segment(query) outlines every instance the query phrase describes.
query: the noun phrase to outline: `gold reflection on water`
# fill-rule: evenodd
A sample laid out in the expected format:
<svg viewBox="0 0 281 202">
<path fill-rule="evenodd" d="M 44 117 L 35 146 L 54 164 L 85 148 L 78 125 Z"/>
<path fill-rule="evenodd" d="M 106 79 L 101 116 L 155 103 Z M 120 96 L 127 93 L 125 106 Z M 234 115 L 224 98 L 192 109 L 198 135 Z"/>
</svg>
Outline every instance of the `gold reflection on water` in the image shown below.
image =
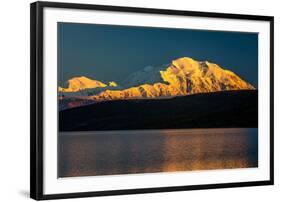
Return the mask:
<svg viewBox="0 0 281 202">
<path fill-rule="evenodd" d="M 65 134 L 61 135 L 59 143 L 59 177 L 74 176 L 83 176 L 106 175 L 120 174 L 141 173 L 166 172 L 200 170 L 222 169 L 235 168 L 258 167 L 257 140 L 257 129 L 190 129 L 188 130 L 170 130 L 148 131 L 131 131 L 120 134 L 112 134 L 109 132 L 84 134 L 78 133 L 73 135 Z"/>
<path fill-rule="evenodd" d="M 163 161 L 163 172 L 181 171 L 194 170 L 226 169 L 233 168 L 245 168 L 250 166 L 249 164 L 247 155 L 245 155 L 247 148 L 247 139 L 244 135 L 246 129 L 209 129 L 209 133 L 205 135 L 206 131 L 200 129 L 185 132 L 185 136 L 190 136 L 183 138 L 173 138 L 173 135 L 178 132 L 174 131 L 172 136 L 168 132 L 165 143 L 164 155 L 165 161 Z M 191 145 L 188 147 L 185 145 Z"/>
</svg>

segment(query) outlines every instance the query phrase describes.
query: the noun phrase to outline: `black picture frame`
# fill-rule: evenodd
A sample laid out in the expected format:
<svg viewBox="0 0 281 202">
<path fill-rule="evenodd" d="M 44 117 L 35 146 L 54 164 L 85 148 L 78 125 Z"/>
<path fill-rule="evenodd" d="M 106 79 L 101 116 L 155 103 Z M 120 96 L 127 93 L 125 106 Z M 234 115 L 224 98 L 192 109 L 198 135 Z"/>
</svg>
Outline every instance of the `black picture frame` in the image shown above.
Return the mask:
<svg viewBox="0 0 281 202">
<path fill-rule="evenodd" d="M 113 6 L 95 5 L 69 3 L 47 2 L 36 2 L 31 4 L 30 9 L 30 48 L 31 46 L 30 58 L 31 64 L 30 79 L 31 86 L 30 109 L 31 122 L 30 129 L 30 197 L 37 200 L 56 199 L 84 197 L 130 194 L 179 191 L 221 188 L 267 185 L 274 185 L 274 108 L 274 53 L 274 17 L 270 16 L 248 15 L 221 13 L 187 11 L 177 10 L 142 8 Z M 43 122 L 43 44 L 44 39 L 43 36 L 43 9 L 47 7 L 69 9 L 95 10 L 140 13 L 172 15 L 217 18 L 266 21 L 270 22 L 270 180 L 262 181 L 254 181 L 235 183 L 207 184 L 203 185 L 180 186 L 168 187 L 161 187 L 137 189 L 123 190 L 88 192 L 57 194 L 45 195 L 43 192 L 43 130 L 44 127 Z"/>
</svg>

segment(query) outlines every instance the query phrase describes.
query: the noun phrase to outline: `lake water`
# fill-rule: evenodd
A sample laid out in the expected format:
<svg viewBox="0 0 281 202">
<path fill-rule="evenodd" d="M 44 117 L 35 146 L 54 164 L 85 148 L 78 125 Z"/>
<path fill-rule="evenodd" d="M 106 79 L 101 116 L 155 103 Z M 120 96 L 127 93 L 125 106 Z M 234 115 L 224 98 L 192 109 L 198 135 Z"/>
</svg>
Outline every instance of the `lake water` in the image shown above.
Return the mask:
<svg viewBox="0 0 281 202">
<path fill-rule="evenodd" d="M 194 129 L 172 130 L 148 130 L 92 132 L 59 132 L 59 177 L 85 176 L 123 174 L 165 172 L 200 170 L 221 169 L 258 167 L 258 128 L 229 128 L 227 129 Z"/>
</svg>

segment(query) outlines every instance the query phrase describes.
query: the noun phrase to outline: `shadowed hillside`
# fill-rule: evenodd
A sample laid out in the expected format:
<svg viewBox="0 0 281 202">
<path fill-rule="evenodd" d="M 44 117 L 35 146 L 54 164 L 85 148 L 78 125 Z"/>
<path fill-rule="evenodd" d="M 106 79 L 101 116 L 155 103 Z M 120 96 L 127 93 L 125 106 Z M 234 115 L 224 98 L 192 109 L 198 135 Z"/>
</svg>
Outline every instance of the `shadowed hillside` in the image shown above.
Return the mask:
<svg viewBox="0 0 281 202">
<path fill-rule="evenodd" d="M 165 129 L 188 128 L 201 128 L 246 127 L 258 127 L 258 90 L 240 90 L 238 91 L 226 91 L 211 93 L 206 93 L 172 98 L 168 99 L 144 99 L 108 101 L 80 107 L 64 110 L 59 113 L 59 131 L 81 131 L 104 130 L 122 130 L 145 129 Z"/>
</svg>

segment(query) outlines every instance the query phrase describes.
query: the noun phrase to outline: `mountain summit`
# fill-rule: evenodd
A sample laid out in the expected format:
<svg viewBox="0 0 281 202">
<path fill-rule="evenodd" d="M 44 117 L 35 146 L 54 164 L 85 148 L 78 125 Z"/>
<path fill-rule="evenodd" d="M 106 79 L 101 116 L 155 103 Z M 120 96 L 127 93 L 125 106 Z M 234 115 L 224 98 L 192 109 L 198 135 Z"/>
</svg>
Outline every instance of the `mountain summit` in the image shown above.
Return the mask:
<svg viewBox="0 0 281 202">
<path fill-rule="evenodd" d="M 66 88 L 59 87 L 60 103 L 60 110 L 73 107 L 104 101 L 113 100 L 159 98 L 168 98 L 178 96 L 182 96 L 201 93 L 209 93 L 222 91 L 245 90 L 254 90 L 255 88 L 250 84 L 242 79 L 236 74 L 213 63 L 206 61 L 197 61 L 188 57 L 183 57 L 172 61 L 171 64 L 159 67 L 153 67 L 149 66 L 140 71 L 134 73 L 124 80 L 120 87 L 116 82 L 111 81 L 107 84 L 99 81 L 90 79 L 86 77 L 75 77 L 69 80 L 68 81 L 68 87 Z"/>
<path fill-rule="evenodd" d="M 87 89 L 91 89 L 101 87 L 106 87 L 107 85 L 99 81 L 90 79 L 84 76 L 80 76 L 82 77 L 74 77 L 67 81 L 68 85 L 68 87 L 66 88 L 59 87 L 59 92 L 76 92 L 81 91 Z"/>
<path fill-rule="evenodd" d="M 134 80 L 140 80 L 145 82 L 138 86 L 134 86 L 123 90 L 106 90 L 97 95 L 91 96 L 91 99 L 99 101 L 102 100 L 128 99 L 133 98 L 150 98 L 167 97 L 188 95 L 192 94 L 232 90 L 238 90 L 255 89 L 252 85 L 243 80 L 233 72 L 222 68 L 216 64 L 208 62 L 209 61 L 200 62 L 188 57 L 184 57 L 172 61 L 172 62 L 166 69 L 156 72 L 159 75 L 152 76 L 148 76 L 149 80 L 147 84 L 143 78 L 143 74 L 132 74 L 135 75 L 142 75 L 141 79 L 134 78 Z M 155 75 L 155 71 L 146 71 L 149 73 L 154 73 Z M 151 78 L 156 78 L 154 83 Z"/>
<path fill-rule="evenodd" d="M 174 93 L 182 95 L 187 94 L 210 92 L 229 90 L 254 89 L 254 87 L 250 84 L 240 78 L 234 73 L 228 70 L 222 68 L 216 64 L 207 61 L 201 62 L 196 61 L 191 58 L 184 57 L 172 61 L 172 64 L 164 71 L 160 71 L 161 76 L 164 81 L 170 84 L 169 86 L 172 87 L 175 92 Z"/>
</svg>

